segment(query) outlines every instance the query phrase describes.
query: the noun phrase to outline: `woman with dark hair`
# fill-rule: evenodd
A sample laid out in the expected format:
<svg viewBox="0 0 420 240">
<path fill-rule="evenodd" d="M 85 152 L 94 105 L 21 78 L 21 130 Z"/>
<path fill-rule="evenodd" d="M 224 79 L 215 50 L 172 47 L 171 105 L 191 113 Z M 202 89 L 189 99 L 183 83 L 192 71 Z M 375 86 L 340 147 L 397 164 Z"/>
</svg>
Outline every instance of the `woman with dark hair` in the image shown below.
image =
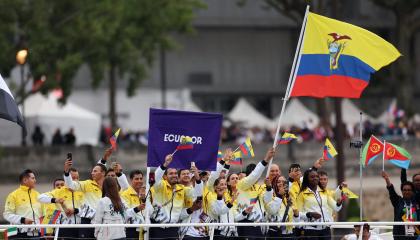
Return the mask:
<svg viewBox="0 0 420 240">
<path fill-rule="evenodd" d="M 324 215 L 328 212 L 327 208 L 329 207 L 335 211 L 339 211 L 342 207 L 342 203 L 341 199 L 336 202 L 331 195 L 319 188 L 319 177 L 317 171 L 314 169 L 310 169 L 305 171 L 300 192 L 297 197 L 296 203 L 299 214 L 299 218 L 307 222 L 327 222 L 330 220 Z M 312 240 L 327 240 L 331 239 L 331 232 L 329 227 L 325 226 L 303 226 L 304 237 L 305 236 L 311 237 Z"/>
<path fill-rule="evenodd" d="M 138 214 L 144 207 L 143 203 L 135 208 L 127 209 L 121 199 L 119 193 L 117 180 L 112 177 L 105 177 L 102 187 L 102 197 L 98 203 L 97 208 L 94 219 L 92 223 L 97 224 L 121 224 L 125 223 L 128 218 L 136 216 L 138 218 L 142 218 L 140 213 Z M 124 239 L 126 238 L 125 231 L 125 227 L 95 227 L 95 238 L 103 240 L 109 240 Z"/>
<path fill-rule="evenodd" d="M 387 173 L 383 171 L 382 174 L 387 186 L 386 186 L 389 193 L 390 200 L 394 208 L 394 222 L 414 222 L 419 221 L 419 203 L 415 197 L 415 188 L 412 182 L 408 181 L 402 183 L 401 186 L 402 197 L 397 194 L 392 183 L 391 182 Z M 411 225 L 403 226 L 399 226 L 395 225 L 393 228 L 393 236 L 395 240 L 412 239 L 417 239 L 420 231 L 417 226 Z"/>
<path fill-rule="evenodd" d="M 292 199 L 289 195 L 288 190 L 288 182 L 284 176 L 275 176 L 271 181 L 267 178 L 265 182 L 266 184 L 266 192 L 264 196 L 264 200 L 266 208 L 266 216 L 269 222 L 279 222 L 281 223 L 297 221 L 299 220 L 299 213 L 293 205 Z M 292 226 L 270 226 L 267 235 L 267 239 L 293 239 L 294 235 Z"/>
<path fill-rule="evenodd" d="M 239 178 L 238 174 L 234 173 L 232 173 L 228 175 L 227 180 L 227 187 L 229 196 L 231 196 L 231 197 L 235 194 L 237 194 L 237 190 L 236 186 L 239 180 Z"/>
<path fill-rule="evenodd" d="M 227 191 L 227 186 L 225 178 L 220 178 L 216 179 L 214 183 L 214 191 L 216 195 L 216 199 L 212 199 L 209 204 L 209 209 L 208 214 L 219 223 L 230 223 L 235 222 L 234 217 L 236 210 L 236 202 L 237 194 L 230 196 Z M 214 239 L 218 240 L 225 239 L 231 237 L 238 237 L 236 227 L 232 226 L 220 226 L 215 228 L 214 233 Z"/>
</svg>

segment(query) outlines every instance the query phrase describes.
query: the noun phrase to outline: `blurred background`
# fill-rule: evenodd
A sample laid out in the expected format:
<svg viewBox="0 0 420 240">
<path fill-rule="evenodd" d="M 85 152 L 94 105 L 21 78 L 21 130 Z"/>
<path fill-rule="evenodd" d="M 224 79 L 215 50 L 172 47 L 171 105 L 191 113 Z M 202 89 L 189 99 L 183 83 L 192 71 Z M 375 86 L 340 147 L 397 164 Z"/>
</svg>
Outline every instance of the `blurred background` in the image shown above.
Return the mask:
<svg viewBox="0 0 420 240">
<path fill-rule="evenodd" d="M 25 168 L 35 169 L 41 183 L 49 184 L 62 170 L 62 165 L 67 152 L 73 152 L 73 158 L 83 177 L 88 177 L 90 166 L 100 158 L 113 132 L 120 127 L 119 148 L 113 159 L 122 163 L 125 169 L 145 168 L 149 107 L 224 113 L 221 148 L 236 147 L 247 136 L 251 137 L 258 157 L 247 162 L 258 161 L 272 143 L 296 47 L 306 5 L 310 5 L 313 12 L 357 25 L 376 33 L 396 46 L 403 56 L 371 77 L 370 83 L 360 99 L 333 99 L 293 98 L 288 103 L 283 120 L 282 131 L 289 131 L 299 136 L 298 141 L 280 148 L 276 159 L 285 174 L 290 163 L 297 162 L 308 168 L 319 157 L 326 137 L 332 139 L 339 153 L 337 159 L 326 164 L 330 178 L 336 177 L 338 181 L 330 181 L 331 186 L 344 180 L 353 181 L 350 187 L 356 191 L 358 187 L 359 150 L 350 148 L 350 141 L 359 138 L 359 113 L 363 112 L 362 130 L 365 141 L 372 134 L 405 147 L 413 156 L 408 178 L 419 168 L 420 140 L 420 72 L 418 65 L 420 54 L 420 1 L 356 0 L 162 0 L 88 1 L 74 0 L 52 1 L 3 0 L 0 4 L 0 29 L 0 47 L 0 72 L 13 93 L 26 120 L 28 135 L 24 138 L 19 126 L 0 119 L 0 178 L 3 186 L 8 189 L 17 184 L 17 175 Z M 380 177 L 381 163 L 377 162 L 364 173 L 369 191 L 365 204 L 373 206 L 366 210 L 369 219 L 391 219 L 391 212 L 375 210 L 375 200 L 368 197 L 382 194 L 386 206 L 390 207 L 383 181 Z M 388 171 L 398 178 L 400 170 L 387 164 Z"/>
</svg>

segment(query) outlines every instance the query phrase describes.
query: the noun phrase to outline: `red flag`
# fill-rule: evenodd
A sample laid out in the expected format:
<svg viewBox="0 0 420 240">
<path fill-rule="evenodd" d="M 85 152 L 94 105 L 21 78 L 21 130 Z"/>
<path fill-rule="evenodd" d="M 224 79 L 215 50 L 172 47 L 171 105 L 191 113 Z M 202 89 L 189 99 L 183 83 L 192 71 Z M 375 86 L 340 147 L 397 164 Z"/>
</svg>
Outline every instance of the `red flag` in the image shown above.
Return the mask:
<svg viewBox="0 0 420 240">
<path fill-rule="evenodd" d="M 377 157 L 382 153 L 384 148 L 384 144 L 374 136 L 372 135 L 367 143 L 364 148 L 362 154 L 361 164 L 366 167 L 367 166 L 372 163 L 375 159 Z"/>
</svg>

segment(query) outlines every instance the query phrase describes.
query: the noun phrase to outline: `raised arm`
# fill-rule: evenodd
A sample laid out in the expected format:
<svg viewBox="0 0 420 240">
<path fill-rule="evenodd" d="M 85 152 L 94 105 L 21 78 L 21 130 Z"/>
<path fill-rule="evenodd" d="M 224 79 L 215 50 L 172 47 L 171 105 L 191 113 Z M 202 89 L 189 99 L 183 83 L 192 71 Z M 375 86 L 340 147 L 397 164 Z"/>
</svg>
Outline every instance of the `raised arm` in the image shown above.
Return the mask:
<svg viewBox="0 0 420 240">
<path fill-rule="evenodd" d="M 394 207 L 398 206 L 399 199 L 401 199 L 401 198 L 396 192 L 393 185 L 390 180 L 389 177 L 389 175 L 384 171 L 382 171 L 382 176 L 384 179 L 386 183 L 387 191 L 388 189 L 390 199 L 392 204 Z"/>
<path fill-rule="evenodd" d="M 269 162 L 274 156 L 275 152 L 275 148 L 270 148 L 267 152 L 265 157 L 262 161 L 258 163 L 254 170 L 247 176 L 239 181 L 238 184 L 238 189 L 245 190 L 249 189 L 251 187 L 258 181 Z"/>
</svg>

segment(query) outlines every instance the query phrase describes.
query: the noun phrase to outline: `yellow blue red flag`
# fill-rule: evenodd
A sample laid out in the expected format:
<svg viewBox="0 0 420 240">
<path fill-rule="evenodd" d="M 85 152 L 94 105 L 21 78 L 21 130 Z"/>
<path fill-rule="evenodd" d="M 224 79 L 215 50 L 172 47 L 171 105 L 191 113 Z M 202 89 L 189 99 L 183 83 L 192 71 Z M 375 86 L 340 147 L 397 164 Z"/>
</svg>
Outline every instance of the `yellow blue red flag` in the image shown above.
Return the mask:
<svg viewBox="0 0 420 240">
<path fill-rule="evenodd" d="M 109 140 L 111 145 L 113 149 L 117 149 L 117 140 L 121 129 L 119 128 Z"/>
<path fill-rule="evenodd" d="M 351 24 L 326 17 L 309 12 L 305 29 L 301 53 L 301 57 L 295 82 L 290 96 L 309 96 L 322 98 L 329 97 L 359 98 L 362 92 L 367 86 L 369 82 L 371 74 L 394 61 L 401 55 L 397 49 L 391 44 L 377 35 L 367 30 Z"/>
<path fill-rule="evenodd" d="M 325 142 L 325 143 L 323 151 L 323 159 L 328 160 L 332 159 L 334 157 L 338 154 L 336 150 L 328 138 L 327 138 Z"/>
<path fill-rule="evenodd" d="M 239 148 L 241 151 L 244 157 L 245 156 L 250 157 L 254 157 L 254 152 L 252 146 L 251 141 L 249 137 L 247 137 L 246 141 L 239 146 Z"/>
<path fill-rule="evenodd" d="M 289 133 L 285 132 L 278 141 L 278 144 L 286 144 L 293 140 L 293 139 L 297 139 L 297 136 L 294 134 Z"/>
</svg>

